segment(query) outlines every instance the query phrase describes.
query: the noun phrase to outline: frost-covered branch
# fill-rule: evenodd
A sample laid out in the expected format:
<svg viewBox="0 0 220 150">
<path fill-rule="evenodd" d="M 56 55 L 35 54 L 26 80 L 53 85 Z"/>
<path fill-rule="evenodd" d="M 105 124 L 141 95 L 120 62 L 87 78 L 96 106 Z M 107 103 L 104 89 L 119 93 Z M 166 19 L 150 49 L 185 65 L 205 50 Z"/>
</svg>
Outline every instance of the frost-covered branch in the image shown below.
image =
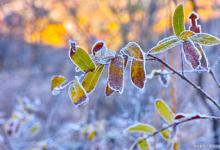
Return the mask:
<svg viewBox="0 0 220 150">
<path fill-rule="evenodd" d="M 186 77 L 181 74 L 177 71 L 171 66 L 165 62 L 161 59 L 151 54 L 147 54 L 147 56 L 148 56 L 155 59 L 157 61 L 161 63 L 166 67 L 172 71 L 177 75 L 188 83 L 197 90 L 201 93 L 211 102 L 220 110 L 220 104 L 214 99 L 210 96 L 202 89 L 197 85 L 195 84 Z"/>
<path fill-rule="evenodd" d="M 149 139 L 149 138 L 154 136 L 165 130 L 170 128 L 175 127 L 183 123 L 188 122 L 195 120 L 207 119 L 210 120 L 216 120 L 220 121 L 220 117 L 212 116 L 199 115 L 195 115 L 193 116 L 187 117 L 183 119 L 182 119 L 179 121 L 175 121 L 175 122 L 171 124 L 161 128 L 157 130 L 151 134 L 143 137 L 140 139 L 145 140 Z M 137 140 L 130 148 L 130 150 L 134 149 L 137 146 L 138 142 Z"/>
</svg>

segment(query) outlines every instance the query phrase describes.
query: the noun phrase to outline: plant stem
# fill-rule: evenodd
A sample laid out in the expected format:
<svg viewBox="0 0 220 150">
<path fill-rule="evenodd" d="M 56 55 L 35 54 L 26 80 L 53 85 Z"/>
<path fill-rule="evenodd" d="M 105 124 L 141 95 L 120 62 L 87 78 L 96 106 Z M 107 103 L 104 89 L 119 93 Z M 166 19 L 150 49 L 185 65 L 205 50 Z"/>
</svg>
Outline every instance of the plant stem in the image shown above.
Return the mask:
<svg viewBox="0 0 220 150">
<path fill-rule="evenodd" d="M 147 54 L 147 56 L 154 58 L 156 60 L 161 63 L 165 66 L 172 71 L 173 71 L 173 73 L 177 75 L 188 83 L 202 94 L 211 102 L 220 110 L 220 104 L 214 99 L 210 96 L 202 89 L 201 88 L 201 87 L 195 84 L 186 77 L 181 74 L 177 71 L 171 66 L 159 58 L 151 54 Z"/>
<path fill-rule="evenodd" d="M 213 71 L 212 70 L 211 68 L 209 71 L 209 73 L 212 77 L 220 89 L 220 84 Z"/>
<path fill-rule="evenodd" d="M 193 120 L 197 120 L 206 119 L 216 120 L 220 121 L 220 117 L 212 116 L 204 116 L 197 115 L 193 116 L 190 116 L 192 117 L 181 119 L 183 120 L 178 121 L 166 126 L 161 128 L 153 133 L 147 136 L 142 137 L 142 138 L 140 139 L 145 140 L 156 135 L 165 130 L 172 127 L 175 127 L 183 123 L 188 122 Z M 134 149 L 137 145 L 138 143 L 138 141 L 136 141 L 130 148 L 130 150 Z"/>
</svg>

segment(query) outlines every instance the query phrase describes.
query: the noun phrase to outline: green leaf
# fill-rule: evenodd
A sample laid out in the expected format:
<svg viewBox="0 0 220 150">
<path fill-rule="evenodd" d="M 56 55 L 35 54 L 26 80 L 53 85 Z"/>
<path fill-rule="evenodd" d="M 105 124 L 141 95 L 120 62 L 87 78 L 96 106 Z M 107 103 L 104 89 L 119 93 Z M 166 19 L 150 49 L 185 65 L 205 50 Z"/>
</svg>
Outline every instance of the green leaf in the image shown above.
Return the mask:
<svg viewBox="0 0 220 150">
<path fill-rule="evenodd" d="M 171 132 L 170 129 L 169 130 L 168 128 L 160 132 L 161 137 L 165 140 L 168 141 L 170 141 Z"/>
<path fill-rule="evenodd" d="M 141 138 L 143 139 L 138 139 L 137 146 L 138 144 L 138 149 L 141 150 L 149 150 L 149 145 L 147 141 L 148 140 Z"/>
<path fill-rule="evenodd" d="M 175 116 L 174 114 L 166 103 L 162 100 L 157 100 L 155 104 L 156 105 L 156 109 L 160 115 L 168 124 L 172 124 L 174 121 Z"/>
<path fill-rule="evenodd" d="M 181 43 L 177 38 L 172 38 L 174 39 L 166 40 L 164 41 L 160 43 L 160 42 L 154 47 L 149 51 L 149 52 L 153 54 L 160 53 L 161 53 L 178 45 Z"/>
<path fill-rule="evenodd" d="M 179 5 L 178 5 L 174 12 L 173 19 L 173 29 L 176 36 L 177 36 L 178 38 L 181 33 L 182 32 L 185 30 L 184 19 L 184 14 L 183 5 L 181 4 Z"/>
<path fill-rule="evenodd" d="M 216 37 L 206 33 L 198 33 L 193 36 L 189 38 L 194 42 L 199 44 L 204 45 L 210 46 L 220 44 L 220 39 Z"/>
<path fill-rule="evenodd" d="M 88 53 L 81 48 L 80 47 L 76 47 L 76 49 L 74 49 L 70 48 L 69 55 L 69 56 L 71 60 L 81 71 L 86 72 L 92 71 L 95 70 L 95 66 L 96 67 L 93 61 L 90 57 Z"/>
<path fill-rule="evenodd" d="M 51 90 L 53 95 L 58 95 L 60 92 L 60 88 L 63 84 L 64 82 L 65 84 L 66 78 L 65 77 L 60 75 L 55 75 L 57 76 L 53 76 L 51 79 Z"/>
<path fill-rule="evenodd" d="M 146 134 L 151 134 L 155 132 L 156 131 L 154 127 L 152 126 L 151 125 L 138 123 L 138 124 L 133 125 L 129 127 L 128 128 L 127 130 L 131 132 L 142 132 Z"/>
<path fill-rule="evenodd" d="M 86 103 L 88 101 L 88 97 L 85 90 L 84 90 L 82 86 L 79 82 L 77 78 L 75 76 L 75 79 L 71 85 L 69 87 L 69 95 L 72 101 L 75 105 L 77 107 L 81 105 Z"/>
<path fill-rule="evenodd" d="M 179 39 L 184 40 L 184 41 L 187 40 L 187 39 L 195 34 L 194 32 L 187 30 L 185 31 L 184 31 L 180 34 Z"/>
<path fill-rule="evenodd" d="M 82 85 L 87 93 L 90 93 L 95 87 L 99 79 L 104 67 L 104 65 L 100 65 L 92 72 L 88 72 L 82 82 Z"/>
<path fill-rule="evenodd" d="M 167 37 L 159 41 L 157 45 L 161 44 L 169 40 L 173 39 L 177 39 L 176 36 L 170 36 L 168 37 Z"/>
</svg>

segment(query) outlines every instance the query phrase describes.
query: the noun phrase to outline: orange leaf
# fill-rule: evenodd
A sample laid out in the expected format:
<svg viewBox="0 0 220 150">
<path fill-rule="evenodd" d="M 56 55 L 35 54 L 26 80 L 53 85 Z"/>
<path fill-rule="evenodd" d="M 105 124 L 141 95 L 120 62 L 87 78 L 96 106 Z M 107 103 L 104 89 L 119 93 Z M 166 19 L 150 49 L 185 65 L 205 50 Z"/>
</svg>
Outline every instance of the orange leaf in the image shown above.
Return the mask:
<svg viewBox="0 0 220 150">
<path fill-rule="evenodd" d="M 144 61 L 139 61 L 134 59 L 132 60 L 131 69 L 131 79 L 135 86 L 139 88 L 144 88 L 145 83 L 146 79 L 145 74 L 145 68 Z"/>
</svg>

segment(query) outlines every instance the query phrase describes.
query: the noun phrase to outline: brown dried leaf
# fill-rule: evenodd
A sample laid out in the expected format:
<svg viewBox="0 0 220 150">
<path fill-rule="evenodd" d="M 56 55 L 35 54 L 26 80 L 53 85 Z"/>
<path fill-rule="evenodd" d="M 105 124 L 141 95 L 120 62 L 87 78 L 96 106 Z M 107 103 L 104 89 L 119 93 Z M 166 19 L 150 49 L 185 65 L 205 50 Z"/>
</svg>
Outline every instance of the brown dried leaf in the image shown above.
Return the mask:
<svg viewBox="0 0 220 150">
<path fill-rule="evenodd" d="M 121 93 L 123 92 L 124 84 L 123 82 L 124 78 L 124 60 L 122 56 L 115 56 L 117 57 L 113 58 L 109 65 L 109 71 L 108 80 L 108 84 L 110 88 Z"/>
<path fill-rule="evenodd" d="M 185 58 L 187 63 L 190 64 L 193 69 L 199 68 L 198 67 L 200 64 L 200 60 L 201 58 L 199 53 L 193 43 L 194 42 L 192 42 L 188 40 L 186 41 L 184 41 L 183 44 L 183 50 Z"/>
</svg>

